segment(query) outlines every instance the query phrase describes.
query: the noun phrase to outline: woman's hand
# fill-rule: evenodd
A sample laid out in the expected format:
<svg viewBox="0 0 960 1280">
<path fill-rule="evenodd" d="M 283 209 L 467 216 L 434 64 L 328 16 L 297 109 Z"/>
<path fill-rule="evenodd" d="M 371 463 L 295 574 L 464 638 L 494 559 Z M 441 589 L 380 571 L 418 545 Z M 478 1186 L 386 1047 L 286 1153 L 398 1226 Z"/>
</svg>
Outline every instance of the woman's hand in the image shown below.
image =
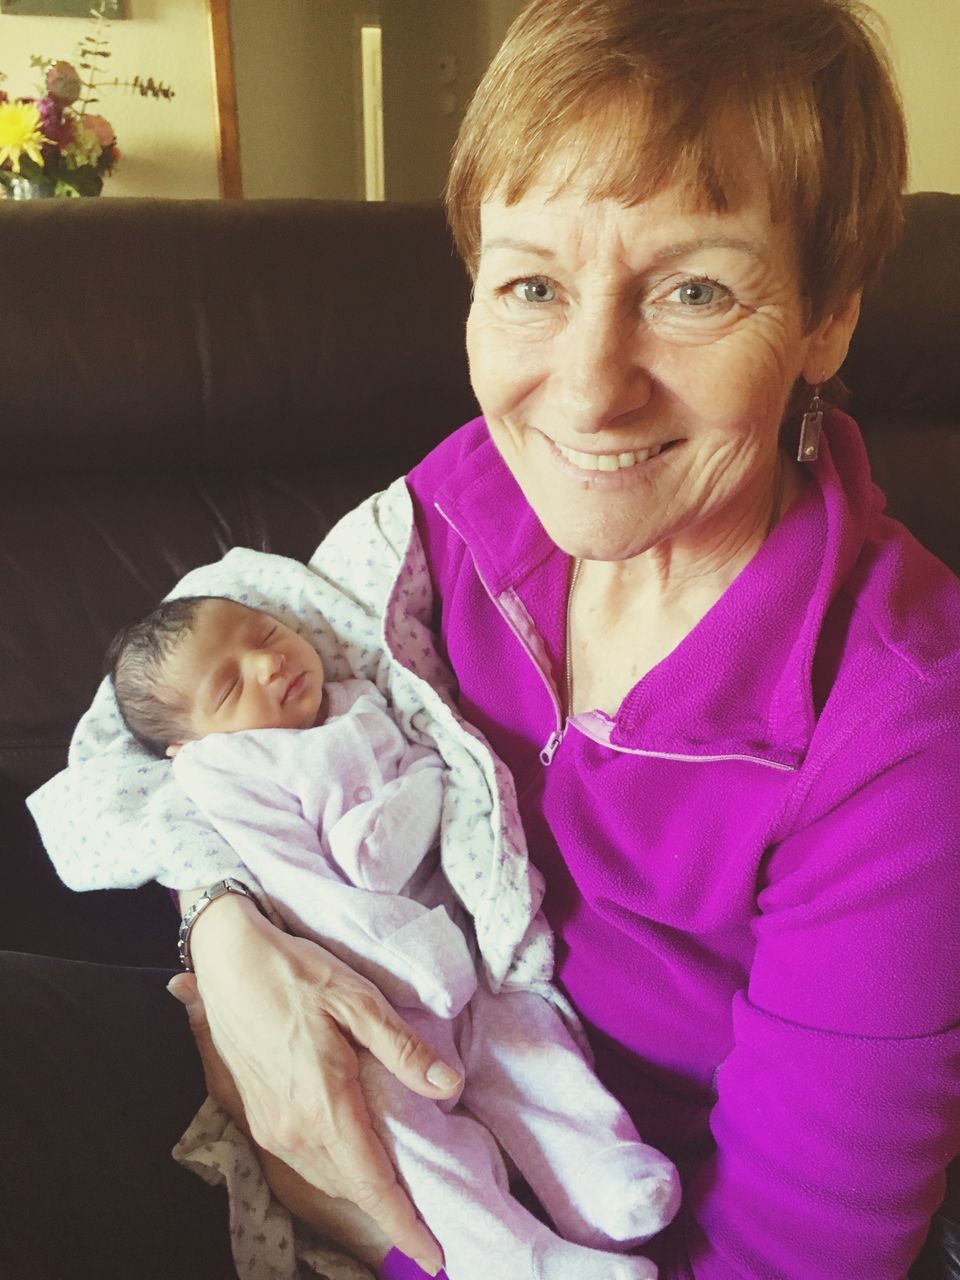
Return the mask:
<svg viewBox="0 0 960 1280">
<path fill-rule="evenodd" d="M 322 1238 L 341 1244 L 345 1249 L 377 1273 L 392 1244 L 372 1220 L 351 1202 L 341 1198 L 333 1198 L 312 1186 L 274 1155 L 253 1143 L 263 1175 L 274 1196 L 296 1218 L 314 1228 Z M 180 972 L 168 983 L 168 989 L 186 1008 L 191 1030 L 200 1053 L 208 1093 L 230 1116 L 252 1142 L 241 1099 L 235 1083 L 213 1043 L 208 1022 L 195 975 Z"/>
<path fill-rule="evenodd" d="M 325 1194 L 351 1201 L 378 1225 L 386 1238 L 432 1273 L 443 1263 L 440 1248 L 418 1217 L 371 1125 L 359 1081 L 355 1044 L 366 1046 L 401 1082 L 426 1098 L 448 1098 L 460 1084 L 460 1078 L 414 1035 L 371 984 L 314 943 L 282 933 L 261 916 L 252 901 L 228 894 L 208 907 L 197 920 L 191 935 L 191 953 L 212 1044 L 236 1085 L 247 1128 L 254 1142 Z M 212 1095 L 230 1110 L 227 1087 L 213 1061 L 204 1060 Z M 201 1048 L 204 1029 L 194 1016 Z"/>
</svg>

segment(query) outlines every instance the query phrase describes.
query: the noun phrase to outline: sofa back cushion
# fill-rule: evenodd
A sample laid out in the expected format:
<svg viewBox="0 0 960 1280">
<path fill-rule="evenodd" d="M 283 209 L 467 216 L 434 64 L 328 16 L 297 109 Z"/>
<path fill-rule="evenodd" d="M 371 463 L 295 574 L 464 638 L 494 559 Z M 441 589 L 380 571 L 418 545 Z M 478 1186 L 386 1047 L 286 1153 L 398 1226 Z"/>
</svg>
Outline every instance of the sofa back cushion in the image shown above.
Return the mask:
<svg viewBox="0 0 960 1280">
<path fill-rule="evenodd" d="M 4 264 L 0 392 L 0 844 L 7 894 L 18 906 L 0 924 L 0 945 L 126 962 L 172 962 L 174 928 L 161 893 L 73 895 L 59 884 L 41 849 L 23 803 L 25 795 L 64 765 L 70 733 L 100 680 L 103 652 L 118 626 L 146 612 L 189 569 L 241 544 L 305 559 L 339 515 L 410 467 L 432 444 L 475 412 L 462 346 L 469 284 L 452 248 L 438 207 L 296 201 L 238 202 L 105 200 L 0 202 L 0 257 Z M 870 295 L 845 371 L 877 475 L 894 511 L 953 568 L 960 567 L 956 496 L 960 482 L 960 360 L 960 196 L 910 196 L 907 237 Z"/>
</svg>

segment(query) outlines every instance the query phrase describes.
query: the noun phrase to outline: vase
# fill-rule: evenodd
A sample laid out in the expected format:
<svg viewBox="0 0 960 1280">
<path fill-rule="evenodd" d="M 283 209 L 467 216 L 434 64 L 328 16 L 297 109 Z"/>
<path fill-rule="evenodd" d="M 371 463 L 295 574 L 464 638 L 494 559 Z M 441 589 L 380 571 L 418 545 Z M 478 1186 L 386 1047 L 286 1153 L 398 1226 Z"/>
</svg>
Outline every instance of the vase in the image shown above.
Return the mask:
<svg viewBox="0 0 960 1280">
<path fill-rule="evenodd" d="M 14 200 L 25 200 L 41 198 L 52 198 L 55 194 L 55 184 L 49 180 L 34 180 L 19 174 L 8 173 L 4 175 L 3 186 L 7 198 Z"/>
</svg>

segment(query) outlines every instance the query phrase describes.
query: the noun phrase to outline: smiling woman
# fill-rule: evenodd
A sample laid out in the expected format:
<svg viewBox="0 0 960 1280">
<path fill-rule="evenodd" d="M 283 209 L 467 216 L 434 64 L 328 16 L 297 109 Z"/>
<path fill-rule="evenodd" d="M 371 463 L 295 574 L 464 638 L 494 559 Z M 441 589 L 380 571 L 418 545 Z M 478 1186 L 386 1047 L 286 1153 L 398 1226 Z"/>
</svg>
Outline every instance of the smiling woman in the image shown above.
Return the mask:
<svg viewBox="0 0 960 1280">
<path fill-rule="evenodd" d="M 462 715 L 506 765 L 501 827 L 523 835 L 542 882 L 558 983 L 582 1019 L 601 1081 L 682 1175 L 680 1214 L 644 1247 L 664 1280 L 904 1279 L 922 1251 L 960 1144 L 957 1065 L 960 1060 L 960 868 L 960 583 L 884 511 L 857 425 L 839 409 L 836 376 L 858 317 L 859 297 L 899 234 L 906 148 L 897 92 L 863 6 L 849 0 L 532 0 L 510 31 L 464 119 L 446 192 L 450 222 L 475 286 L 466 343 L 481 416 L 450 434 L 393 489 L 354 513 L 311 562 L 320 580 L 335 572 L 377 638 L 362 661 L 403 674 L 436 644 L 453 677 L 437 674 L 449 715 Z M 265 1147 L 315 1186 L 358 1203 L 397 1244 L 435 1271 L 442 1249 L 454 1280 L 475 1280 L 477 1269 L 456 1265 L 459 1222 L 419 1221 L 377 1138 L 382 1098 L 359 1099 L 357 1043 L 424 1097 L 434 1056 L 429 1040 L 318 947 L 301 948 L 229 893 L 199 918 L 197 988 L 186 991 L 211 1079 L 235 1078 L 220 1096 Z M 30 802 L 72 872 L 92 857 L 58 817 L 116 807 L 106 843 L 122 848 L 127 788 L 142 788 L 141 767 L 106 694 L 74 743 L 74 767 Z M 343 546 L 382 546 L 389 500 L 399 495 L 416 528 L 393 539 L 410 557 L 387 591 L 371 587 L 380 552 L 345 572 Z M 198 829 L 185 820 L 151 833 L 167 868 L 190 847 L 189 877 L 201 875 Z M 517 1276 L 515 1252 L 487 1245 L 488 1273 Z M 146 804 L 173 814 L 177 794 L 157 778 Z M 594 1261 L 600 1276 L 643 1264 L 628 1254 Z M 218 590 L 245 589 L 227 562 L 213 570 Z M 486 895 L 508 860 L 469 874 Z M 228 853 L 204 854 L 205 883 L 216 881 Z M 422 1274 L 394 1257 L 381 1275 Z"/>
</svg>

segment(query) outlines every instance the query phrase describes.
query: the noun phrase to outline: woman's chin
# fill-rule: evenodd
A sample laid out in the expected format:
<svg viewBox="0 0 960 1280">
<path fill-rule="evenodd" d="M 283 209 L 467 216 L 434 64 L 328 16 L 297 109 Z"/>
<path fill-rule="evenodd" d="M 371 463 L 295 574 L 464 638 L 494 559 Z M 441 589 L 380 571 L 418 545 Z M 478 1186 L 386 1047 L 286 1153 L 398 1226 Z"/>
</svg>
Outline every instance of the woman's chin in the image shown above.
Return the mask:
<svg viewBox="0 0 960 1280">
<path fill-rule="evenodd" d="M 620 531 L 593 530 L 582 528 L 571 529 L 570 522 L 560 519 L 552 520 L 541 515 L 540 519 L 548 535 L 558 548 L 572 558 L 585 560 L 609 562 L 626 561 L 642 554 L 655 544 L 637 528 Z"/>
</svg>

